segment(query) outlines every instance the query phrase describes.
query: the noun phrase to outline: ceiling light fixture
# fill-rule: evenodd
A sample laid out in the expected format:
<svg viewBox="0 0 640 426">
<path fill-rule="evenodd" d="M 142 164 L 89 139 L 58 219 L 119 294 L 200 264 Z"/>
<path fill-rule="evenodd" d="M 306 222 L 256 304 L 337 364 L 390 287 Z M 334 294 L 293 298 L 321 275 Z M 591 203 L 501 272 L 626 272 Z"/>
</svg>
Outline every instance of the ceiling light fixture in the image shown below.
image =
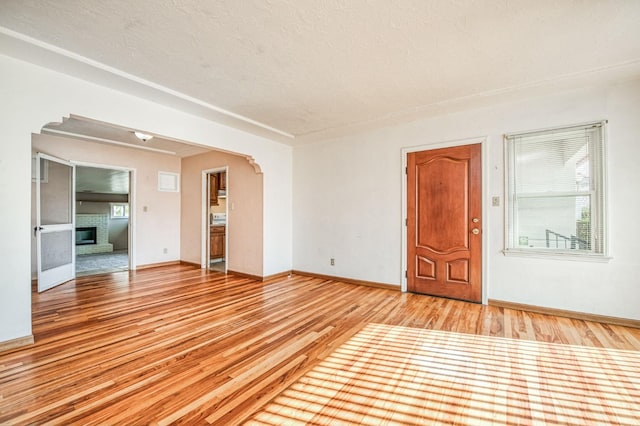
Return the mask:
<svg viewBox="0 0 640 426">
<path fill-rule="evenodd" d="M 138 131 L 134 131 L 134 135 L 140 140 L 143 142 L 147 142 L 149 140 L 153 138 L 153 136 L 148 134 L 143 133 Z"/>
</svg>

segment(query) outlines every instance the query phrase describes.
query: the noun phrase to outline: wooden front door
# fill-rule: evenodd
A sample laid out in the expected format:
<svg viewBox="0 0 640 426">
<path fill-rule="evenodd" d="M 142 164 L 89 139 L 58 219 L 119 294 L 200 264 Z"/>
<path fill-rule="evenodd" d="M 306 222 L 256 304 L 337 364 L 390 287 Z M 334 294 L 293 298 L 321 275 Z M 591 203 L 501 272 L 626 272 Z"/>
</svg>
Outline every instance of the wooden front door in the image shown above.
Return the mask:
<svg viewBox="0 0 640 426">
<path fill-rule="evenodd" d="M 410 153 L 407 156 L 407 200 L 408 204 L 407 231 L 407 286 L 409 291 L 476 302 L 481 302 L 481 250 L 482 242 L 481 189 L 481 144 L 475 144 Z"/>
</svg>

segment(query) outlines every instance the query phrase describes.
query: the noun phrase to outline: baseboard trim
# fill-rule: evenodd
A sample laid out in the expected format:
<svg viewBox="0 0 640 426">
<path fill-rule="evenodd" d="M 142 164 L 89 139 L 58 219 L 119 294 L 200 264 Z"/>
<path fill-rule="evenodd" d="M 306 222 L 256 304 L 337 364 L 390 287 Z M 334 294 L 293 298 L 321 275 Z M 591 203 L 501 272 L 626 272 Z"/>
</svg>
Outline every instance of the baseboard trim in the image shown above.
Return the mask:
<svg viewBox="0 0 640 426">
<path fill-rule="evenodd" d="M 227 270 L 227 275 L 233 275 L 238 277 L 251 279 L 262 282 L 264 281 L 283 278 L 287 277 L 291 275 L 292 271 L 285 271 L 267 276 L 260 276 L 232 270 Z M 197 265 L 192 263 L 188 262 L 183 262 L 188 264 Z"/>
<path fill-rule="evenodd" d="M 141 270 L 160 267 L 167 266 L 178 265 L 182 263 L 183 262 L 179 260 L 175 260 L 173 261 L 161 262 L 148 264 L 140 265 L 136 265 L 136 270 Z"/>
<path fill-rule="evenodd" d="M 636 320 L 623 318 L 565 310 L 511 302 L 499 300 L 489 299 L 488 301 L 488 305 L 496 307 L 518 310 L 569 318 L 589 321 L 629 327 L 636 328 L 640 328 L 640 320 Z"/>
<path fill-rule="evenodd" d="M 178 262 L 182 265 L 191 266 L 199 268 L 203 268 L 202 267 L 200 263 L 193 262 L 181 260 Z"/>
<path fill-rule="evenodd" d="M 231 270 L 227 270 L 227 274 L 232 275 L 243 278 L 247 278 L 252 279 L 258 281 L 263 281 L 263 277 L 262 276 L 254 275 L 236 271 Z"/>
<path fill-rule="evenodd" d="M 401 290 L 400 286 L 390 284 L 361 280 L 335 276 L 313 273 L 304 271 L 294 270 L 291 272 L 295 275 L 298 275 L 343 282 L 351 284 L 384 289 L 399 291 Z"/>
<path fill-rule="evenodd" d="M 33 335 L 26 336 L 10 340 L 4 342 L 0 342 L 0 352 L 8 351 L 14 349 L 24 346 L 27 346 L 35 343 Z"/>
<path fill-rule="evenodd" d="M 262 277 L 262 281 L 264 281 L 278 279 L 285 278 L 289 277 L 292 273 L 294 271 L 288 270 L 290 271 L 285 271 L 278 273 Z"/>
</svg>

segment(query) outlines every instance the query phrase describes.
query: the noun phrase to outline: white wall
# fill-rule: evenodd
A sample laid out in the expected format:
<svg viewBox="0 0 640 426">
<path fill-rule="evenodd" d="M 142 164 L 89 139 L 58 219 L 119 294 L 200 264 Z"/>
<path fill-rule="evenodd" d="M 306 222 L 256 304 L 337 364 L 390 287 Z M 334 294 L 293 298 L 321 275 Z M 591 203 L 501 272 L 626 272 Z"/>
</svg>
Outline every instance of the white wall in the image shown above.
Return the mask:
<svg viewBox="0 0 640 426">
<path fill-rule="evenodd" d="M 275 162 L 279 158 L 285 157 L 290 158 L 291 162 L 281 162 L 281 170 L 277 173 L 267 173 L 263 167 L 263 184 L 265 189 L 263 193 L 263 220 L 264 224 L 263 231 L 264 245 L 263 254 L 264 258 L 263 269 L 263 277 L 292 270 L 292 232 L 293 212 L 292 189 L 293 172 L 292 167 L 292 151 L 291 147 L 283 145 L 276 146 L 267 155 L 271 157 L 269 162 Z"/>
<path fill-rule="evenodd" d="M 486 256 L 488 298 L 568 310 L 636 319 L 640 319 L 640 284 L 636 276 L 640 266 L 637 254 L 640 248 L 640 223 L 635 216 L 640 207 L 640 194 L 637 189 L 640 173 L 637 162 L 640 157 L 640 82 L 636 81 L 612 87 L 592 88 L 455 113 L 361 134 L 294 148 L 294 269 L 299 270 L 399 285 L 404 267 L 402 261 L 402 148 L 487 136 L 487 158 L 483 159 L 486 186 L 482 201 L 490 206 L 491 197 L 499 195 L 503 203 L 503 134 L 604 119 L 609 119 L 608 153 L 609 218 L 612 261 L 599 263 L 506 257 L 501 253 L 504 241 L 503 207 L 487 207 L 483 233 L 488 248 Z M 330 257 L 335 257 L 335 267 L 329 264 Z"/>
<path fill-rule="evenodd" d="M 30 201 L 31 133 L 38 133 L 45 123 L 60 121 L 63 116 L 74 114 L 187 141 L 191 141 L 229 151 L 251 155 L 259 165 L 265 176 L 264 187 L 265 210 L 269 208 L 269 214 L 264 215 L 264 229 L 269 229 L 263 240 L 264 263 L 263 274 L 269 274 L 291 269 L 291 172 L 292 150 L 288 146 L 217 124 L 211 121 L 53 71 L 0 55 L 0 114 L 3 132 L 0 147 L 0 237 L 0 270 L 4 271 L 0 290 L 0 342 L 31 335 L 30 262 Z"/>
</svg>

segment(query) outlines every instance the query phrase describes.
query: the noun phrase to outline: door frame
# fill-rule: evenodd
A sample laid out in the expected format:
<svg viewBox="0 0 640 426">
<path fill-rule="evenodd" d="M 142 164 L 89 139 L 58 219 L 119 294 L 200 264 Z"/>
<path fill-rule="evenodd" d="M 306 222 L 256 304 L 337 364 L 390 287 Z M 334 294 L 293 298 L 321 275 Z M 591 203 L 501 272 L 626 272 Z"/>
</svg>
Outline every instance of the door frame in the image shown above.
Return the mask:
<svg viewBox="0 0 640 426">
<path fill-rule="evenodd" d="M 71 160 L 70 162 L 77 166 L 107 169 L 126 171 L 129 172 L 129 192 L 128 196 L 129 212 L 128 235 L 128 255 L 129 271 L 136 271 L 136 257 L 134 249 L 136 245 L 135 236 L 136 215 L 135 211 L 136 199 L 136 169 L 127 167 L 88 162 Z"/>
<path fill-rule="evenodd" d="M 210 270 L 209 258 L 210 250 L 209 207 L 209 184 L 208 175 L 215 173 L 226 172 L 227 186 L 227 200 L 226 211 L 227 217 L 226 221 L 225 244 L 225 271 L 228 270 L 229 262 L 229 249 L 228 251 L 229 231 L 229 193 L 228 185 L 229 179 L 229 166 L 222 166 L 209 169 L 202 170 L 201 179 L 201 240 L 201 269 Z"/>
<path fill-rule="evenodd" d="M 487 136 L 448 141 L 429 144 L 425 144 L 402 148 L 401 153 L 401 173 L 402 191 L 401 210 L 402 214 L 401 219 L 401 263 L 400 280 L 402 292 L 407 292 L 407 279 L 406 275 L 407 267 L 407 233 L 406 220 L 408 212 L 407 209 L 407 177 L 406 173 L 408 153 L 444 148 L 448 148 L 465 145 L 477 144 L 481 144 L 481 193 L 483 225 L 482 240 L 482 282 L 481 286 L 482 298 L 482 304 L 486 305 L 488 302 L 488 284 L 489 276 L 487 264 L 488 257 L 488 240 L 490 225 L 490 221 L 488 210 L 491 201 L 486 199 L 489 186 L 488 171 L 489 169 Z"/>
</svg>

